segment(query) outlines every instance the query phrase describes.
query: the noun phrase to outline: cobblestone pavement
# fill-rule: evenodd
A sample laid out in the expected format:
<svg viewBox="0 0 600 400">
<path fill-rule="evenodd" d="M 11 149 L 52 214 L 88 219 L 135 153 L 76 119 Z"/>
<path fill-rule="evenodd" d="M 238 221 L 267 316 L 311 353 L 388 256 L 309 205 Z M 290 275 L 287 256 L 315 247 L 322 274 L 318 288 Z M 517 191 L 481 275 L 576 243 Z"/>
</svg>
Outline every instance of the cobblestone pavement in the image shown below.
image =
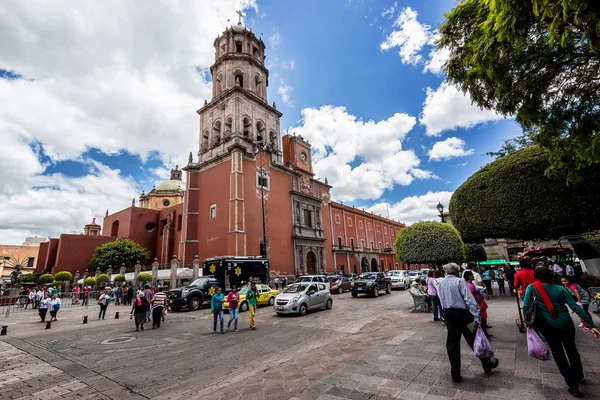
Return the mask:
<svg viewBox="0 0 600 400">
<path fill-rule="evenodd" d="M 495 336 L 492 344 L 500 360 L 500 367 L 488 377 L 463 341 L 463 383 L 452 384 L 444 346 L 445 325 L 432 321 L 431 314 L 414 314 L 409 311 L 412 302 L 408 293 L 401 291 L 375 298 L 360 297 L 353 300 L 348 293 L 334 296 L 333 310 L 312 312 L 304 317 L 277 317 L 270 308 L 260 308 L 257 313 L 257 331 L 248 330 L 248 312 L 240 315 L 240 332 L 228 331 L 225 335 L 213 334 L 210 311 L 170 313 L 160 329 L 134 332 L 127 307 L 109 306 L 109 320 L 95 321 L 96 307 L 67 309 L 59 313 L 59 321 L 46 331 L 33 312 L 0 320 L 3 326 L 9 324 L 9 334 L 0 339 L 0 399 L 139 399 L 143 398 L 170 399 L 311 399 L 328 400 L 351 399 L 405 399 L 486 398 L 491 400 L 513 396 L 528 399 L 567 399 L 564 384 L 554 363 L 537 361 L 527 356 L 525 335 L 518 333 L 515 324 L 516 304 L 510 297 L 490 300 L 490 322 Z M 577 339 L 584 360 L 587 383 L 581 388 L 589 398 L 600 398 L 600 342 L 579 331 Z M 83 315 L 90 317 L 87 325 L 81 324 Z M 121 318 L 113 319 L 116 311 L 120 312 Z"/>
</svg>

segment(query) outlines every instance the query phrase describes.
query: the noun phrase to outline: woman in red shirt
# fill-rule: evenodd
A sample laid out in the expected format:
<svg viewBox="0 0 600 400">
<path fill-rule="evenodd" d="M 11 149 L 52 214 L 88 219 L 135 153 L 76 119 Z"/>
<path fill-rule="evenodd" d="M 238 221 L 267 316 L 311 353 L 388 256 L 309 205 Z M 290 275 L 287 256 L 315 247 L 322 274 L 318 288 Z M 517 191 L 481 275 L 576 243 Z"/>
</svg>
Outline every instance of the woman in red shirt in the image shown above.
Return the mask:
<svg viewBox="0 0 600 400">
<path fill-rule="evenodd" d="M 514 280 L 514 285 L 515 289 L 520 289 L 521 294 L 523 295 L 529 285 L 535 283 L 536 279 L 533 274 L 534 274 L 534 267 L 531 261 L 527 259 L 518 261 L 521 267 L 521 271 L 516 274 Z"/>
<path fill-rule="evenodd" d="M 234 331 L 238 330 L 237 325 L 238 327 L 238 316 L 239 310 L 238 306 L 239 302 L 239 294 L 237 286 L 234 285 L 231 292 L 227 296 L 227 300 L 229 308 L 230 319 L 228 323 L 228 330 L 231 326 L 231 323 L 234 322 Z"/>
</svg>

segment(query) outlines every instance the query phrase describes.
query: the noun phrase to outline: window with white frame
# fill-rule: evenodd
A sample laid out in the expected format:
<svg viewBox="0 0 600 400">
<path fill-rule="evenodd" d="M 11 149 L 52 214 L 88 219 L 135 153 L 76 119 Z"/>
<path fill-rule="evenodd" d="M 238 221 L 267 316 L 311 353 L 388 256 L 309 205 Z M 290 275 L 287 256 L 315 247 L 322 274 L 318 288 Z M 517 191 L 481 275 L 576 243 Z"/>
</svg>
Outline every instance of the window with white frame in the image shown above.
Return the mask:
<svg viewBox="0 0 600 400">
<path fill-rule="evenodd" d="M 216 204 L 214 204 L 210 206 L 210 219 L 215 219 L 216 217 Z"/>
</svg>

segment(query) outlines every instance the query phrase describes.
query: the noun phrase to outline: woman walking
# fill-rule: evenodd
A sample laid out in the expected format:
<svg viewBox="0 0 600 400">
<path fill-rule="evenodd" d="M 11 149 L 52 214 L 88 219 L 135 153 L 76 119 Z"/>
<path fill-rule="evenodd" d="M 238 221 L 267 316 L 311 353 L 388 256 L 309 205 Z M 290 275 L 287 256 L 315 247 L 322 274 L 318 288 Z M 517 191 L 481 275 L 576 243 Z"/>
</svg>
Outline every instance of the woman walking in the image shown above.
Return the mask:
<svg viewBox="0 0 600 400">
<path fill-rule="evenodd" d="M 136 301 L 134 301 L 130 315 L 133 316 L 136 328 L 135 331 L 137 332 L 139 329 L 144 330 L 144 324 L 146 320 L 146 313 L 149 307 L 149 303 L 145 296 L 143 291 L 138 291 Z"/>
<path fill-rule="evenodd" d="M 431 301 L 433 312 L 433 321 L 440 321 L 439 316 L 440 311 L 441 313 L 441 307 L 439 298 L 437 294 L 437 291 L 439 287 L 438 283 L 435 279 L 441 276 L 440 271 L 436 270 L 429 270 L 428 277 L 426 282 L 427 286 L 427 293 Z"/>
<path fill-rule="evenodd" d="M 488 333 L 487 316 L 487 310 L 488 306 L 479 290 L 474 283 L 474 275 L 472 271 L 468 270 L 463 273 L 463 279 L 466 281 L 470 291 L 478 305 L 480 310 L 481 327 L 485 334 L 487 338 L 491 338 L 494 336 Z"/>
<path fill-rule="evenodd" d="M 45 319 L 50 305 L 50 301 L 51 301 L 47 296 L 43 296 L 45 297 L 40 301 L 39 310 L 39 315 L 41 319 L 41 322 L 45 322 Z"/>
<path fill-rule="evenodd" d="M 228 330 L 231 326 L 232 322 L 234 323 L 234 331 L 238 332 L 238 325 L 239 303 L 239 294 L 237 286 L 234 285 L 231 292 L 227 295 L 227 300 L 229 308 L 230 319 L 228 323 Z"/>
<path fill-rule="evenodd" d="M 72 305 L 73 304 L 79 304 L 80 287 L 79 286 L 75 286 L 73 289 Z"/>
<path fill-rule="evenodd" d="M 99 317 L 98 320 L 104 320 L 109 302 L 110 300 L 110 287 L 106 287 L 104 291 L 101 295 L 99 299 L 98 304 L 100 307 Z"/>
<path fill-rule="evenodd" d="M 600 338 L 600 332 L 582 308 L 578 305 L 565 288 L 552 284 L 554 275 L 551 269 L 547 266 L 538 266 L 534 272 L 534 276 L 538 281 L 528 286 L 523 301 L 523 315 L 526 315 L 532 305 L 534 294 L 536 298 L 537 311 L 543 316 L 543 323 L 539 330 L 545 338 L 560 372 L 568 386 L 569 393 L 576 397 L 580 397 L 579 384 L 584 378 L 582 362 L 575 341 L 575 328 L 569 311 L 566 305 L 587 323 L 596 338 Z"/>
<path fill-rule="evenodd" d="M 217 327 L 217 321 L 220 317 L 220 332 L 224 334 L 224 312 L 223 308 L 224 296 L 222 293 L 221 288 L 217 288 L 216 293 L 212 296 L 211 301 L 211 309 L 214 317 L 213 332 L 216 333 Z"/>
<path fill-rule="evenodd" d="M 53 295 L 50 304 L 50 311 L 51 321 L 57 321 L 57 314 L 60 309 L 61 303 L 60 299 L 57 295 Z"/>
</svg>

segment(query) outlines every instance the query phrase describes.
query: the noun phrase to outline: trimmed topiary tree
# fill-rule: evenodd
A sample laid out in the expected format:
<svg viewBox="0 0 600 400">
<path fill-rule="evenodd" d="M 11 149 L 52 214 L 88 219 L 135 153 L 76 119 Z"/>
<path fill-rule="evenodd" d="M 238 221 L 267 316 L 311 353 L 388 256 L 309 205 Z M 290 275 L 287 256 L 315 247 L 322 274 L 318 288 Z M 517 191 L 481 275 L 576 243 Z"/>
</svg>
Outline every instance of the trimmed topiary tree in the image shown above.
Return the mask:
<svg viewBox="0 0 600 400">
<path fill-rule="evenodd" d="M 138 281 L 141 282 L 147 283 L 152 281 L 152 274 L 148 273 L 140 273 L 138 276 Z"/>
<path fill-rule="evenodd" d="M 58 287 L 62 287 L 62 286 L 64 282 L 59 280 L 56 280 L 52 282 L 52 286 Z"/>
<path fill-rule="evenodd" d="M 54 278 L 52 274 L 44 274 L 40 276 L 38 280 L 38 283 L 43 284 L 52 283 L 54 280 Z"/>
<path fill-rule="evenodd" d="M 482 244 L 478 244 L 466 243 L 464 246 L 465 257 L 465 261 L 468 262 L 474 261 L 472 262 L 486 261 L 488 258 L 484 247 Z"/>
<path fill-rule="evenodd" d="M 90 286 L 94 287 L 97 283 L 95 278 L 93 277 L 89 277 L 84 279 L 84 285 L 89 286 Z"/>
<path fill-rule="evenodd" d="M 116 266 L 120 266 L 124 263 L 126 267 L 133 267 L 138 261 L 142 263 L 148 259 L 150 255 L 147 249 L 130 239 L 118 238 L 114 241 L 98 246 L 94 251 L 91 259 L 89 263 L 89 269 L 93 272 L 98 268 L 102 271 L 106 271 L 109 265 Z"/>
<path fill-rule="evenodd" d="M 453 193 L 449 206 L 452 223 L 459 231 L 463 239 L 473 243 L 488 238 L 506 238 L 528 240 L 555 238 L 571 234 L 578 234 L 600 228 L 600 214 L 597 209 L 600 202 L 600 163 L 579 171 L 582 181 L 567 186 L 565 173 L 547 177 L 545 172 L 549 166 L 548 155 L 535 145 L 509 154 L 485 166 L 473 175 Z"/>
<path fill-rule="evenodd" d="M 96 283 L 98 284 L 105 283 L 109 282 L 109 278 L 107 274 L 99 274 L 96 278 Z"/>
<path fill-rule="evenodd" d="M 73 277 L 71 273 L 67 271 L 60 271 L 55 275 L 54 279 L 58 281 L 72 281 Z"/>
<path fill-rule="evenodd" d="M 113 279 L 115 283 L 118 282 L 122 282 L 126 281 L 126 279 L 125 275 L 119 274 L 120 275 L 116 275 Z"/>
<path fill-rule="evenodd" d="M 405 263 L 412 264 L 433 264 L 439 267 L 445 263 L 453 261 L 461 261 L 464 257 L 464 245 L 458 232 L 455 228 L 447 224 L 436 222 L 419 222 L 401 230 L 396 240 L 396 254 L 398 259 Z"/>
<path fill-rule="evenodd" d="M 38 276 L 37 276 L 34 274 L 23 274 L 18 276 L 18 281 L 24 283 L 37 283 L 38 281 Z"/>
</svg>

